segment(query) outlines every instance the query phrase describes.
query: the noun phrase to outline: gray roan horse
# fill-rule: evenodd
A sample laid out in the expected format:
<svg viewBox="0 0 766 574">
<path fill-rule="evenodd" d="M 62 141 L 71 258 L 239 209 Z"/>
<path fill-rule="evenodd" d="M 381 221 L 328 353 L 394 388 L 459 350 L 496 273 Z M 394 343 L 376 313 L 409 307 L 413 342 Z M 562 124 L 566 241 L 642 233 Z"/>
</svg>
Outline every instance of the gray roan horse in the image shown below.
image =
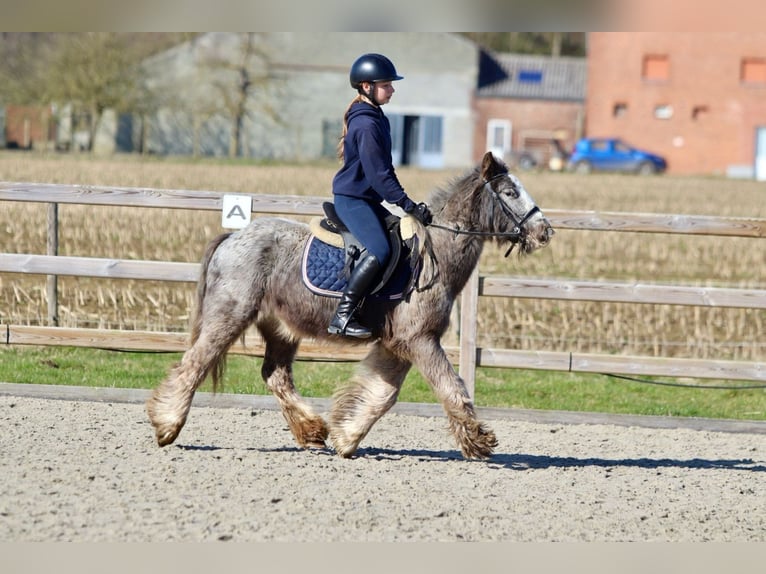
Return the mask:
<svg viewBox="0 0 766 574">
<path fill-rule="evenodd" d="M 364 342 L 326 333 L 337 302 L 334 298 L 312 294 L 302 283 L 301 266 L 302 251 L 311 232 L 306 224 L 279 218 L 255 218 L 246 228 L 214 238 L 207 247 L 198 284 L 196 312 L 191 329 L 191 346 L 146 403 L 159 446 L 172 444 L 185 424 L 195 391 L 210 374 L 215 388 L 222 378 L 227 350 L 254 323 L 266 343 L 261 375 L 276 397 L 295 440 L 302 447 L 325 448 L 328 437 L 338 456 L 352 457 L 371 428 L 394 404 L 411 365 L 416 365 L 440 401 L 447 416 L 449 428 L 465 458 L 489 458 L 498 442 L 493 432 L 476 418 L 474 406 L 464 383 L 452 366 L 440 342 L 449 324 L 451 307 L 478 263 L 485 240 L 509 242 L 525 255 L 549 243 L 554 231 L 516 177 L 508 173 L 507 167 L 488 152 L 479 166 L 432 194 L 429 202 L 434 222 L 427 230 L 417 225 L 425 246 L 420 286 L 400 301 L 365 301 L 362 318 L 373 331 L 373 341 L 350 382 L 334 394 L 327 422 L 305 402 L 294 387 L 292 365 L 302 336 L 357 345 Z"/>
</svg>

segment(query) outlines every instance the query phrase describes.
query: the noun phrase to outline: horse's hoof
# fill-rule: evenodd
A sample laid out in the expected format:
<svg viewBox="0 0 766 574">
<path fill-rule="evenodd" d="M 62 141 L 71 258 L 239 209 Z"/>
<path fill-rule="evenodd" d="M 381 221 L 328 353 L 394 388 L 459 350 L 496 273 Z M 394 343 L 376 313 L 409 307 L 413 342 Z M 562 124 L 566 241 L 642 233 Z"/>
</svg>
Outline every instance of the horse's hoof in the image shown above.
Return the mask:
<svg viewBox="0 0 766 574">
<path fill-rule="evenodd" d="M 349 458 L 353 457 L 357 450 L 360 439 L 356 441 L 353 441 L 344 434 L 336 432 L 330 434 L 330 439 L 333 448 L 338 456 L 342 458 Z"/>
<path fill-rule="evenodd" d="M 471 416 L 460 419 L 450 419 L 450 430 L 464 458 L 469 460 L 476 459 L 486 459 L 491 457 L 495 449 L 498 445 L 498 441 L 493 431 L 488 427 Z"/>
<path fill-rule="evenodd" d="M 347 451 L 341 451 L 336 449 L 336 453 L 338 457 L 346 459 L 350 459 L 351 458 L 355 455 L 356 451 L 356 449 Z"/>
<path fill-rule="evenodd" d="M 323 450 L 327 448 L 326 442 L 322 441 L 309 441 L 305 446 L 306 448 L 311 449 L 321 449 Z"/>
<path fill-rule="evenodd" d="M 493 431 L 480 424 L 478 428 L 477 436 L 469 443 L 462 445 L 461 450 L 464 457 L 469 460 L 485 460 L 490 458 L 493 454 L 495 449 L 498 445 L 498 441 Z"/>
<path fill-rule="evenodd" d="M 326 442 L 329 432 L 326 424 L 321 416 L 312 416 L 299 422 L 294 419 L 290 421 L 289 426 L 298 445 L 302 448 L 312 448 L 323 449 L 327 447 Z"/>
<path fill-rule="evenodd" d="M 168 445 L 174 442 L 178 435 L 181 429 L 173 429 L 162 431 L 158 428 L 156 432 L 156 437 L 158 446 L 163 447 Z"/>
</svg>

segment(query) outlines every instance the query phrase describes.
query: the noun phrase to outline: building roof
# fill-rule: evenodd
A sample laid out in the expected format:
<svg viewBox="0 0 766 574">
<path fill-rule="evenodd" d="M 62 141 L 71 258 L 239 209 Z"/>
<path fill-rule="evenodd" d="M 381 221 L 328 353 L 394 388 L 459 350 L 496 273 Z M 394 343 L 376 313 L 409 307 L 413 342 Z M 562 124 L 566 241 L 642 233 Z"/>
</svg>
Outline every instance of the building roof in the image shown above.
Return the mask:
<svg viewBox="0 0 766 574">
<path fill-rule="evenodd" d="M 482 51 L 480 56 L 478 97 L 510 98 L 515 99 L 535 99 L 584 102 L 586 93 L 587 63 L 586 58 L 562 57 L 552 57 L 533 55 L 522 55 L 510 53 L 491 53 Z"/>
</svg>

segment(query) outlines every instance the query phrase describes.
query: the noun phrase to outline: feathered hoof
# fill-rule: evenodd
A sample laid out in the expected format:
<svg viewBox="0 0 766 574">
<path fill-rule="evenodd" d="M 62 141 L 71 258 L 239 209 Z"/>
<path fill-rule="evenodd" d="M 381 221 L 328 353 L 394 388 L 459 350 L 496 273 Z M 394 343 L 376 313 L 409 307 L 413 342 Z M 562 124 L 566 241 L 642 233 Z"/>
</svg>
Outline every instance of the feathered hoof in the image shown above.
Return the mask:
<svg viewBox="0 0 766 574">
<path fill-rule="evenodd" d="M 186 417 L 183 412 L 179 415 L 176 409 L 168 408 L 168 403 L 159 399 L 155 393 L 147 402 L 146 409 L 149 419 L 154 428 L 157 442 L 160 447 L 166 446 L 174 442 L 177 437 L 180 433 L 186 421 Z"/>
<path fill-rule="evenodd" d="M 462 454 L 466 459 L 473 460 L 484 460 L 490 458 L 498 444 L 497 438 L 493 431 L 481 424 L 479 424 L 476 429 L 475 435 L 470 438 L 466 438 L 460 446 Z"/>
<path fill-rule="evenodd" d="M 352 458 L 357 451 L 360 440 L 353 441 L 344 433 L 334 430 L 330 436 L 331 443 L 338 456 L 342 458 Z"/>
<path fill-rule="evenodd" d="M 295 428 L 293 433 L 299 445 L 303 448 L 314 448 L 323 449 L 327 447 L 326 442 L 329 432 L 326 423 L 321 417 L 318 416 L 313 418 L 305 420 L 300 426 Z"/>
<path fill-rule="evenodd" d="M 310 441 L 303 445 L 302 444 L 303 448 L 312 449 L 323 449 L 321 450 L 327 449 L 327 445 L 326 442 L 322 441 Z"/>
<path fill-rule="evenodd" d="M 177 437 L 180 432 L 181 428 L 177 426 L 172 427 L 160 427 L 156 428 L 156 436 L 157 442 L 160 447 L 163 447 L 173 443 Z"/>
<path fill-rule="evenodd" d="M 348 459 L 353 458 L 358 448 L 352 447 L 354 448 L 339 449 L 335 446 L 336 455 L 341 458 Z"/>
</svg>

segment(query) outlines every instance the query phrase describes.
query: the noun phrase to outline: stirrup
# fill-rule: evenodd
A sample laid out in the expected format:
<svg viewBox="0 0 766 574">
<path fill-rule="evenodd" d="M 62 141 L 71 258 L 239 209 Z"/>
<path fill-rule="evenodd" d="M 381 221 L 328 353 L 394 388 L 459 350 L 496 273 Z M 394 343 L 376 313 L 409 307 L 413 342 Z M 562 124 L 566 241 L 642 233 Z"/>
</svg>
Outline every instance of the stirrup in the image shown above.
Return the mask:
<svg viewBox="0 0 766 574">
<path fill-rule="evenodd" d="M 371 330 L 356 322 L 354 317 L 352 315 L 343 326 L 339 326 L 334 323 L 335 316 L 328 327 L 328 333 L 338 335 L 356 338 L 365 339 L 370 338 L 372 334 Z"/>
</svg>

